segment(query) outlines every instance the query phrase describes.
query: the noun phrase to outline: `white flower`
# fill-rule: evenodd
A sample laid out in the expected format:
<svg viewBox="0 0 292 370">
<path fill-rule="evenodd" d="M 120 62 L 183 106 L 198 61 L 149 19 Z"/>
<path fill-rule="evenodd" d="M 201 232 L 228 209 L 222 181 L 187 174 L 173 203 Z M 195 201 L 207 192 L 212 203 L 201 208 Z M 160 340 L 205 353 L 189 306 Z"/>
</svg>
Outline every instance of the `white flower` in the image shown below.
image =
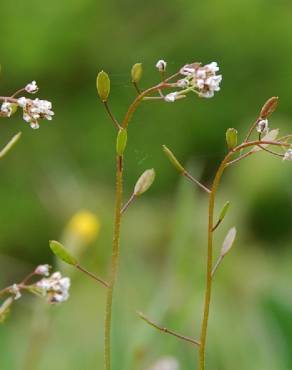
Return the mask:
<svg viewBox="0 0 292 370">
<path fill-rule="evenodd" d="M 283 160 L 292 161 L 292 149 L 288 149 L 284 155 Z"/>
<path fill-rule="evenodd" d="M 45 264 L 37 266 L 34 272 L 36 274 L 44 276 L 49 276 L 50 266 L 51 265 Z"/>
<path fill-rule="evenodd" d="M 167 94 L 164 98 L 165 101 L 168 102 L 174 102 L 177 98 L 178 92 L 174 92 Z"/>
<path fill-rule="evenodd" d="M 193 76 L 195 72 L 195 70 L 196 70 L 194 65 L 193 64 L 191 65 L 185 65 L 185 66 L 181 68 L 180 73 L 181 74 L 187 76 Z"/>
<path fill-rule="evenodd" d="M 15 295 L 14 299 L 16 300 L 20 298 L 21 296 L 20 290 L 18 285 L 17 284 L 13 284 L 10 289 L 10 292 Z"/>
<path fill-rule="evenodd" d="M 186 78 L 182 79 L 181 79 L 177 81 L 177 86 L 181 88 L 187 88 L 189 85 L 189 80 Z"/>
<path fill-rule="evenodd" d="M 259 133 L 263 133 L 268 132 L 268 120 L 266 119 L 262 120 L 260 120 L 257 124 L 257 132 Z"/>
<path fill-rule="evenodd" d="M 215 74 L 218 70 L 219 72 L 219 68 L 217 62 L 212 62 L 212 63 L 205 65 L 205 67 L 208 71 L 209 70 Z"/>
<path fill-rule="evenodd" d="M 25 91 L 29 93 L 34 94 L 37 92 L 38 92 L 39 89 L 36 83 L 36 81 L 32 81 L 32 82 L 26 85 L 25 90 Z"/>
<path fill-rule="evenodd" d="M 149 370 L 179 370 L 179 364 L 177 360 L 173 357 L 169 357 L 171 356 L 167 357 L 163 357 L 156 362 Z"/>
<path fill-rule="evenodd" d="M 163 60 L 159 60 L 156 64 L 156 68 L 160 71 L 158 72 L 162 72 L 166 70 L 167 62 Z"/>
<path fill-rule="evenodd" d="M 7 102 L 3 102 L 1 106 L 1 111 L 6 117 L 10 117 L 13 111 L 13 107 L 11 103 Z"/>
<path fill-rule="evenodd" d="M 48 302 L 52 304 L 59 303 L 66 301 L 69 297 L 70 279 L 67 277 L 62 277 L 61 272 L 54 272 L 50 277 L 41 279 L 40 281 L 36 283 L 36 287 L 40 289 L 42 295 L 47 296 Z"/>
<path fill-rule="evenodd" d="M 19 107 L 24 108 L 25 108 L 28 99 L 24 97 L 22 97 L 17 100 Z"/>
</svg>

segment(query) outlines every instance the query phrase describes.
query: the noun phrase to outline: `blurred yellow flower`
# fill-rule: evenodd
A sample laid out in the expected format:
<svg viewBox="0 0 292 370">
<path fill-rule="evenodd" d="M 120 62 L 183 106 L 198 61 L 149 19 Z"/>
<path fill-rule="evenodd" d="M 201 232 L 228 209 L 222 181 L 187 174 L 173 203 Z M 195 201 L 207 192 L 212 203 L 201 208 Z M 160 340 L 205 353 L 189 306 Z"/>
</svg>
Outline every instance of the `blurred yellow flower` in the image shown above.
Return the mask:
<svg viewBox="0 0 292 370">
<path fill-rule="evenodd" d="M 67 224 L 66 231 L 70 234 L 75 235 L 78 239 L 82 239 L 85 244 L 93 242 L 97 237 L 99 233 L 100 227 L 100 222 L 97 216 L 93 213 L 89 211 L 85 210 L 81 210 L 74 214 Z"/>
</svg>

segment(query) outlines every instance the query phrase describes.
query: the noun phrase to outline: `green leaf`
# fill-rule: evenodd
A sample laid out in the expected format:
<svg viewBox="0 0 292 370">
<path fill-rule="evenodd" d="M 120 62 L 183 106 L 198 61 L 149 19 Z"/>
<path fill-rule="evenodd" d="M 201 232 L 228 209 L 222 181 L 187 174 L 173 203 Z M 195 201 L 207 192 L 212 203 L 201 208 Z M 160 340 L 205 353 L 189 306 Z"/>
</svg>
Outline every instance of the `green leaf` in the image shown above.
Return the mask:
<svg viewBox="0 0 292 370">
<path fill-rule="evenodd" d="M 68 264 L 76 266 L 78 263 L 77 259 L 70 254 L 65 248 L 62 244 L 57 241 L 52 240 L 52 241 L 49 242 L 50 248 L 55 255 L 63 261 Z"/>
<path fill-rule="evenodd" d="M 233 247 L 236 236 L 236 229 L 237 228 L 233 227 L 228 232 L 223 242 L 222 247 L 220 253 L 221 257 L 224 257 L 231 249 Z"/>
</svg>

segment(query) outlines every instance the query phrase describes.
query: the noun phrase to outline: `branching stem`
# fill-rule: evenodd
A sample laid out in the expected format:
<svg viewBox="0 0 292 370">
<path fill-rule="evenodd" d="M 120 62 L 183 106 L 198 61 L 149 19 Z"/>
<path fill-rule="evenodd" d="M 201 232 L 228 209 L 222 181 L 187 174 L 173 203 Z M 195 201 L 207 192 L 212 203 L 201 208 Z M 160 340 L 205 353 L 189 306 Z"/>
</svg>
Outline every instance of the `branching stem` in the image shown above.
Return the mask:
<svg viewBox="0 0 292 370">
<path fill-rule="evenodd" d="M 200 346 L 200 342 L 192 338 L 185 336 L 174 331 L 165 327 L 163 327 L 154 322 L 144 315 L 143 313 L 139 312 L 138 313 L 139 317 L 151 326 L 160 331 L 164 333 L 166 333 L 176 337 L 177 338 L 188 342 L 194 345 L 199 346 Z"/>
</svg>

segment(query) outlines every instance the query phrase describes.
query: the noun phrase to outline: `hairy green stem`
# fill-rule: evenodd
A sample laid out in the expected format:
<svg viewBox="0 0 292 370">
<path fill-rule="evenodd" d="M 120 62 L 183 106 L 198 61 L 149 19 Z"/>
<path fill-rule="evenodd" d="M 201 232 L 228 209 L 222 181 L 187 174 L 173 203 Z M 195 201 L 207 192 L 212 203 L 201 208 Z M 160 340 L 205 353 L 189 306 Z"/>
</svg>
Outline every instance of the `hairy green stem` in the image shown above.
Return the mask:
<svg viewBox="0 0 292 370">
<path fill-rule="evenodd" d="M 122 182 L 123 160 L 122 156 L 117 156 L 116 181 L 115 209 L 114 225 L 113 238 L 112 248 L 111 269 L 111 275 L 108 289 L 107 290 L 105 317 L 104 347 L 104 354 L 105 370 L 111 370 L 111 332 L 112 312 L 113 296 L 114 292 L 115 284 L 117 277 L 119 257 L 120 245 L 120 236 L 121 218 L 122 196 L 122 191 L 123 187 Z"/>
</svg>

